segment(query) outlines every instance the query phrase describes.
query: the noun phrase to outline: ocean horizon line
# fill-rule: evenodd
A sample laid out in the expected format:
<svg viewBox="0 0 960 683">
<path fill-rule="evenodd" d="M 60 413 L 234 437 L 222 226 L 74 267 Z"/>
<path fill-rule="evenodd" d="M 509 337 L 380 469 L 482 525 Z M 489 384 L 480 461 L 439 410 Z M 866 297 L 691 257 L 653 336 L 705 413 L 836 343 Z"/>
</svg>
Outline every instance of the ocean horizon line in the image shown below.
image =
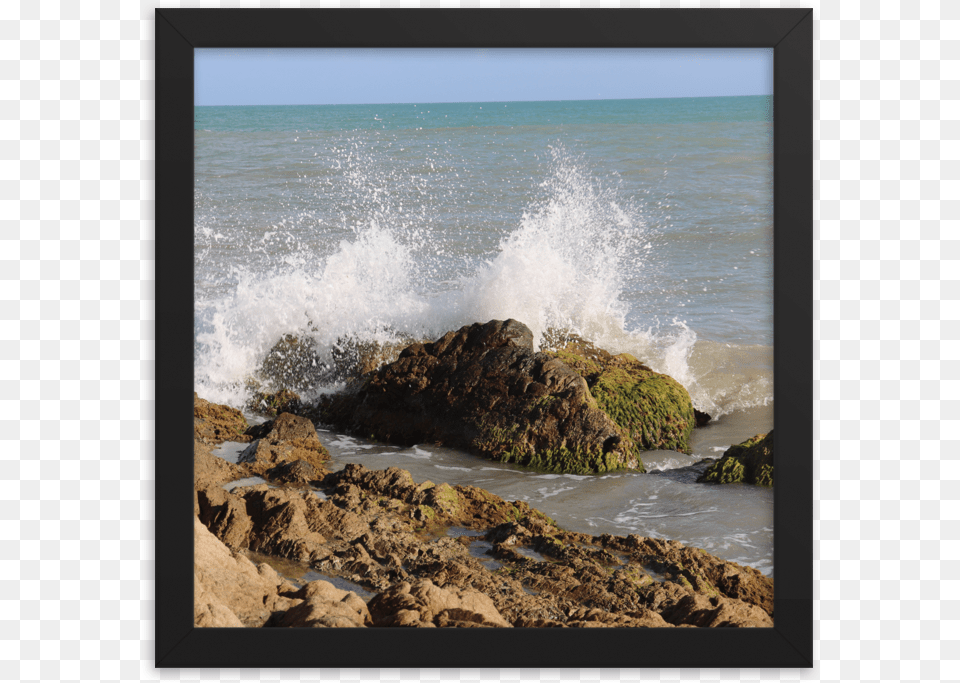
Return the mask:
<svg viewBox="0 0 960 683">
<path fill-rule="evenodd" d="M 723 95 L 629 98 L 560 99 L 526 100 L 493 100 L 459 101 L 409 102 L 365 102 L 343 103 L 290 103 L 268 104 L 195 104 L 194 108 L 205 107 L 300 107 L 306 106 L 317 107 L 360 106 L 437 105 L 460 104 L 511 104 L 577 102 L 625 102 L 655 100 L 723 99 L 762 97 L 773 97 L 772 92 L 746 95 Z"/>
</svg>

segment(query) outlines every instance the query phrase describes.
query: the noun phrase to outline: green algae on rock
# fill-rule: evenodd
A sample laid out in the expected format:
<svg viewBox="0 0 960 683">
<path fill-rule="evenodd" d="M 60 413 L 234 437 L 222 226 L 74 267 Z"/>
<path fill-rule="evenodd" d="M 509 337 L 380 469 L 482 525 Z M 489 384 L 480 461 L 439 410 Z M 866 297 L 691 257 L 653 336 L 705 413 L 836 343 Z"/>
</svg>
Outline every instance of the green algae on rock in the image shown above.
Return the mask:
<svg viewBox="0 0 960 683">
<path fill-rule="evenodd" d="M 322 400 L 315 417 L 340 429 L 391 443 L 437 443 L 467 449 L 491 459 L 515 463 L 549 471 L 587 473 L 629 468 L 643 470 L 638 449 L 626 432 L 598 407 L 581 375 L 551 355 L 533 352 L 533 335 L 529 328 L 514 320 L 472 324 L 451 332 L 429 344 L 414 343 L 401 352 L 398 360 L 364 376 L 354 388 Z"/>
<path fill-rule="evenodd" d="M 688 391 L 671 377 L 654 371 L 629 354 L 613 355 L 576 335 L 548 331 L 543 343 L 548 353 L 561 360 L 584 378 L 597 405 L 622 429 L 641 450 L 671 450 L 690 453 L 689 438 L 696 423 L 695 413 Z"/>
<path fill-rule="evenodd" d="M 271 417 L 275 417 L 282 413 L 298 414 L 302 404 L 300 396 L 294 392 L 287 389 L 281 389 L 280 391 L 272 392 L 255 391 L 247 404 L 248 408 L 254 412 Z"/>
<path fill-rule="evenodd" d="M 769 433 L 757 435 L 739 444 L 730 447 L 721 458 L 696 480 L 702 483 L 732 483 L 741 482 L 765 486 L 773 486 L 774 480 L 773 455 L 773 429 Z"/>
<path fill-rule="evenodd" d="M 438 443 L 467 449 L 491 459 L 553 472 L 585 474 L 625 469 L 645 470 L 639 453 L 657 449 L 689 452 L 689 435 L 697 422 L 689 394 L 676 380 L 652 370 L 628 354 L 613 355 L 574 335 L 544 341 L 550 352 L 534 352 L 532 331 L 517 320 L 468 325 L 431 343 L 414 343 L 404 349 L 396 360 L 364 375 L 352 389 L 324 399 L 312 416 L 335 427 L 392 443 Z"/>
</svg>

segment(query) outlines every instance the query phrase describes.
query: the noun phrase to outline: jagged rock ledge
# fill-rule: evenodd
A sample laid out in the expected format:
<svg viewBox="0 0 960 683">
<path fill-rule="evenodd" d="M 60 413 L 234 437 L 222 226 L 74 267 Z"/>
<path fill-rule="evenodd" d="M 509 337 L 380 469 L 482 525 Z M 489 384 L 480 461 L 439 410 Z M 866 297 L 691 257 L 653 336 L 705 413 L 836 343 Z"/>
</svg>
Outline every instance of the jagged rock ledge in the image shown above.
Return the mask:
<svg viewBox="0 0 960 683">
<path fill-rule="evenodd" d="M 226 463 L 209 452 L 217 437 L 205 416 L 222 421 L 223 407 L 199 403 L 194 431 L 206 441 L 195 440 L 196 525 L 195 616 L 199 626 L 259 626 L 576 627 L 773 626 L 773 581 L 756 571 L 675 542 L 641 537 L 592 536 L 560 529 L 547 516 L 522 502 L 509 502 L 476 487 L 414 482 L 409 472 L 393 468 L 376 472 L 354 464 L 334 473 L 326 472 L 324 460 L 311 464 L 297 457 L 306 446 L 291 415 L 247 431 L 242 440 L 290 434 L 293 440 L 272 439 L 269 462 Z M 299 561 L 327 574 L 346 578 L 377 594 L 367 605 L 353 593 L 316 580 L 298 588 L 264 564 L 256 566 L 244 555 L 249 551 Z M 271 483 L 225 490 L 222 484 L 258 472 Z M 312 475 L 283 483 L 295 463 L 312 466 Z M 239 423 L 232 422 L 220 434 L 237 435 Z"/>
</svg>

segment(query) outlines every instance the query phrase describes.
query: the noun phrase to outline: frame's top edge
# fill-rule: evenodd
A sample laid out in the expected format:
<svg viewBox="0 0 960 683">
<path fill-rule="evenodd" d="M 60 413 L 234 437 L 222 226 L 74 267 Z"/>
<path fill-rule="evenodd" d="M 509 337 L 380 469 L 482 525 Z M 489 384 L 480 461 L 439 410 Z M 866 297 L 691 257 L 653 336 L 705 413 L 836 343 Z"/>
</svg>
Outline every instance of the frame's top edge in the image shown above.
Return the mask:
<svg viewBox="0 0 960 683">
<path fill-rule="evenodd" d="M 297 47 L 359 47 L 380 48 L 403 47 L 475 47 L 584 48 L 591 47 L 642 48 L 685 48 L 774 47 L 813 11 L 809 8 L 590 8 L 465 8 L 384 8 L 156 8 L 155 15 L 163 18 L 193 47 Z"/>
</svg>

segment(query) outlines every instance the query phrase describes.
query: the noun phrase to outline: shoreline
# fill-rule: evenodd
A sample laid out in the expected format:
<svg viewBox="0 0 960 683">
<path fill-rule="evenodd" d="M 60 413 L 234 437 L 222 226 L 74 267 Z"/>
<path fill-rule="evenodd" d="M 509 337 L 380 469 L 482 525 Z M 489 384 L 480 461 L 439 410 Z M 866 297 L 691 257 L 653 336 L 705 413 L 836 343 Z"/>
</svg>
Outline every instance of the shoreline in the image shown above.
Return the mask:
<svg viewBox="0 0 960 683">
<path fill-rule="evenodd" d="M 394 467 L 379 471 L 352 464 L 335 473 L 326 471 L 323 446 L 296 432 L 296 419 L 311 425 L 305 418 L 283 417 L 291 438 L 277 439 L 276 420 L 250 429 L 241 412 L 195 398 L 195 473 L 198 561 L 195 597 L 198 626 L 519 626 L 524 627 L 607 626 L 630 627 L 727 626 L 773 626 L 773 581 L 757 571 L 675 542 L 637 536 L 592 535 L 560 529 L 544 514 L 522 502 L 509 502 L 479 487 L 415 482 L 409 473 Z M 374 594 L 369 603 L 320 579 L 297 588 L 267 564 L 254 565 L 244 554 L 251 551 L 298 562 L 321 573 L 351 581 Z M 212 454 L 212 447 L 230 439 L 251 444 L 259 459 L 236 466 Z M 249 476 L 262 476 L 268 483 L 223 490 L 223 484 Z"/>
</svg>

